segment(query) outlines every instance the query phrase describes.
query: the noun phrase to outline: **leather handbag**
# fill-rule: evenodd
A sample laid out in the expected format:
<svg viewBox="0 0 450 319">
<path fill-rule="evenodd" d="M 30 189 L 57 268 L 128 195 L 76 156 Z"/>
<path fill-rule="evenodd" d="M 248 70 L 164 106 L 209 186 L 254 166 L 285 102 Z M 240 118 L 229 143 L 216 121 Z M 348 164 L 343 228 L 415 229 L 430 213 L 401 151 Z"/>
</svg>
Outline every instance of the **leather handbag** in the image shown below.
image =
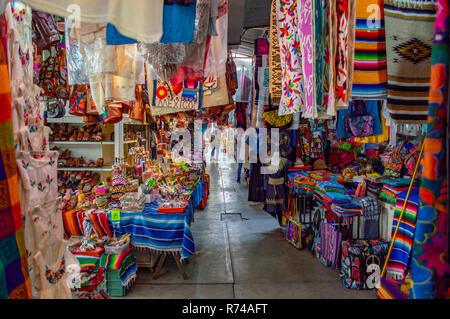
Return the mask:
<svg viewBox="0 0 450 319">
<path fill-rule="evenodd" d="M 114 124 L 122 121 L 123 117 L 122 108 L 121 109 L 121 104 L 113 103 L 105 107 L 105 112 L 103 115 L 103 123 L 106 124 Z"/>
<path fill-rule="evenodd" d="M 143 122 L 144 118 L 144 105 L 142 97 L 142 86 L 141 88 L 140 86 L 136 88 L 136 101 L 132 103 L 132 105 L 129 114 L 129 118 L 140 122 Z"/>
</svg>

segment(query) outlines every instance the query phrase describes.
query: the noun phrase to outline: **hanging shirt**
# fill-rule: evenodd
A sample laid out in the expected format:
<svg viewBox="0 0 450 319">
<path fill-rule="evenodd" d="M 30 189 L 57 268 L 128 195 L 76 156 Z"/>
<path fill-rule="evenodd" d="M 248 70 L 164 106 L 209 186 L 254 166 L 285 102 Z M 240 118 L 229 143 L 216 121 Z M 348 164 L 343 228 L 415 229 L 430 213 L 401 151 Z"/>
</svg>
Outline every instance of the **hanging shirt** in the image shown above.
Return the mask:
<svg viewBox="0 0 450 319">
<path fill-rule="evenodd" d="M 168 5 L 164 5 L 163 16 L 163 34 L 160 41 L 162 43 L 186 43 L 193 44 L 196 12 L 196 4 L 182 5 L 176 3 Z"/>
</svg>

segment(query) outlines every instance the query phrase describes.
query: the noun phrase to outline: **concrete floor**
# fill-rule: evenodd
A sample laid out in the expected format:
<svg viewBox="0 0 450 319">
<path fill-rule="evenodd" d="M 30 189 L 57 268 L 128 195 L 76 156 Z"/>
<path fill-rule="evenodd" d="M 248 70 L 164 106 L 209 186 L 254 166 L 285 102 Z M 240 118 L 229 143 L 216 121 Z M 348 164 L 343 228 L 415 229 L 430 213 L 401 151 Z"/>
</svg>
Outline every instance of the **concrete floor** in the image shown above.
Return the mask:
<svg viewBox="0 0 450 319">
<path fill-rule="evenodd" d="M 283 238 L 277 220 L 262 210 L 262 204 L 247 202 L 248 190 L 246 182 L 236 183 L 236 164 L 230 163 L 222 156 L 220 163 L 211 163 L 207 170 L 211 178 L 210 191 L 207 208 L 203 210 L 196 210 L 192 229 L 197 253 L 185 267 L 189 279 L 183 280 L 173 259 L 168 257 L 159 278 L 153 281 L 150 269 L 139 269 L 136 282 L 125 298 L 196 299 L 200 298 L 215 299 L 247 299 L 282 298 L 347 299 L 376 298 L 376 291 L 367 291 L 351 290 L 344 288 L 340 282 L 338 272 L 320 264 L 310 252 L 296 249 Z M 223 213 L 241 213 L 242 219 L 237 215 L 226 215 L 221 219 Z"/>
</svg>

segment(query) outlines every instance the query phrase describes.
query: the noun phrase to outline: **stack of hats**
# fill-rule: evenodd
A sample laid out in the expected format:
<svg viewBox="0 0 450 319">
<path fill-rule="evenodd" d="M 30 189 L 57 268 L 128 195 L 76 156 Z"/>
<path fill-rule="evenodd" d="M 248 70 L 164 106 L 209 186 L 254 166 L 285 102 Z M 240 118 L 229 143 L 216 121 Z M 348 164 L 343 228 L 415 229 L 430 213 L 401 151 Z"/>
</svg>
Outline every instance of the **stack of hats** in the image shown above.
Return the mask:
<svg viewBox="0 0 450 319">
<path fill-rule="evenodd" d="M 95 197 L 96 204 L 98 209 L 107 209 L 108 207 L 109 202 L 110 198 L 109 186 L 105 183 L 104 182 L 100 182 L 97 186 L 95 190 L 96 199 Z"/>
<path fill-rule="evenodd" d="M 111 199 L 116 200 L 114 199 L 119 199 L 125 194 L 126 190 L 127 183 L 125 178 L 121 170 L 117 170 L 119 171 L 116 171 L 112 178 L 111 197 Z"/>
</svg>

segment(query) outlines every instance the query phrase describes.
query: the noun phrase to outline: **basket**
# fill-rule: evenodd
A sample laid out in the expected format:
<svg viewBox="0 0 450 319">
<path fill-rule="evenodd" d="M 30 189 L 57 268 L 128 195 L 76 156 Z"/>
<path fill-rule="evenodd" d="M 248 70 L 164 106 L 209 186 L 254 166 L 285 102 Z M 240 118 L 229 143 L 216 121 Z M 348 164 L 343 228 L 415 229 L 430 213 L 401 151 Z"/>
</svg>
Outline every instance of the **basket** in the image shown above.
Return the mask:
<svg viewBox="0 0 450 319">
<path fill-rule="evenodd" d="M 121 246 L 111 246 L 105 245 L 105 254 L 110 255 L 119 255 L 126 251 L 129 248 L 130 242 L 129 240 L 128 242 Z"/>
<path fill-rule="evenodd" d="M 158 212 L 161 213 L 169 214 L 174 213 L 184 213 L 186 210 L 188 205 L 187 201 L 185 205 L 186 206 L 173 208 L 168 208 L 158 207 Z"/>
</svg>

